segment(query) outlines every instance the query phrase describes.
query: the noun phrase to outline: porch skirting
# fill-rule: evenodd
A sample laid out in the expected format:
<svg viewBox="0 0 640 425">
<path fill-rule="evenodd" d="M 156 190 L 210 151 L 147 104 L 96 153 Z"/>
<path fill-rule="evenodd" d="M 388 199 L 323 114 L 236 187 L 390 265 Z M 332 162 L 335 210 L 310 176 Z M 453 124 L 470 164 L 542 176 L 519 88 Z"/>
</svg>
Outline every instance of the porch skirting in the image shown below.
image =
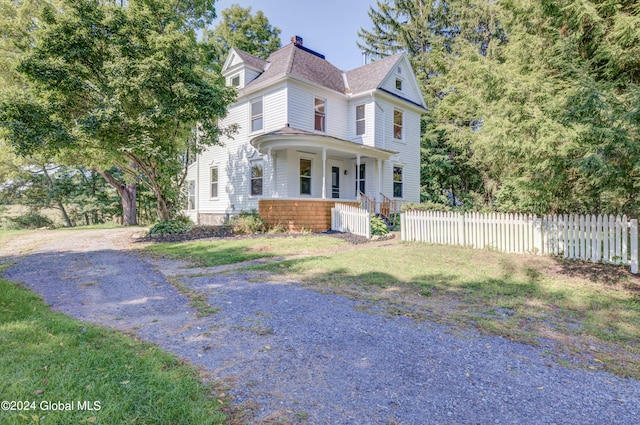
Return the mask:
<svg viewBox="0 0 640 425">
<path fill-rule="evenodd" d="M 331 229 L 331 210 L 337 202 L 355 206 L 359 206 L 359 202 L 355 201 L 331 200 L 281 199 L 261 199 L 259 202 L 259 214 L 268 222 L 270 226 L 283 226 L 287 231 L 296 232 L 304 231 L 319 232 L 325 231 Z"/>
</svg>

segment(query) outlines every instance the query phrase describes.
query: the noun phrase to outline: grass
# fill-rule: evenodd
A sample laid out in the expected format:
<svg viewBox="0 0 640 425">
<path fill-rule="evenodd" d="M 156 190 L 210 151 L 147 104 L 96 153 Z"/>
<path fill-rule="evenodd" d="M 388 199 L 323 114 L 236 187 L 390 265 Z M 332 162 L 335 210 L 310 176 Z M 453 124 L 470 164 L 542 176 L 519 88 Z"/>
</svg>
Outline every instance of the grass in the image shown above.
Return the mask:
<svg viewBox="0 0 640 425">
<path fill-rule="evenodd" d="M 152 345 L 138 342 L 120 333 L 73 320 L 66 316 L 50 311 L 38 296 L 15 284 L 0 278 L 0 359 L 0 392 L 3 400 L 29 402 L 34 409 L 19 411 L 0 411 L 0 424 L 46 423 L 51 424 L 89 423 L 150 424 L 222 424 L 228 421 L 222 411 L 224 407 L 212 394 L 216 388 L 203 384 L 197 370 Z M 73 410 L 44 410 L 55 403 L 71 403 Z"/>
<path fill-rule="evenodd" d="M 209 267 L 271 257 L 295 254 L 335 248 L 345 246 L 346 242 L 329 236 L 317 235 L 305 235 L 301 236 L 285 236 L 233 239 L 210 241 L 197 241 L 177 243 L 163 243 L 151 245 L 146 248 L 148 252 L 173 258 L 180 258 L 194 261 L 197 265 Z"/>
</svg>

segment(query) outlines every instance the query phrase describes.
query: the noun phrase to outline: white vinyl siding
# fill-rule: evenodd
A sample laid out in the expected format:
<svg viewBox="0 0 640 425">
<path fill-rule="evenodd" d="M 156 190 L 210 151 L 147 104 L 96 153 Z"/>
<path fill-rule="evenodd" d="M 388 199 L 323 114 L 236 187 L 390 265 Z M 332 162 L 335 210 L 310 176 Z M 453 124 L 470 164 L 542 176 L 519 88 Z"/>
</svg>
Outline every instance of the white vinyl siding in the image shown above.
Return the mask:
<svg viewBox="0 0 640 425">
<path fill-rule="evenodd" d="M 286 121 L 291 127 L 307 131 L 315 131 L 315 121 L 314 98 L 326 99 L 325 110 L 325 133 L 343 139 L 348 139 L 354 136 L 347 134 L 347 129 L 350 125 L 346 118 L 350 113 L 348 103 L 343 96 L 331 91 L 319 91 L 313 92 L 311 88 L 302 86 L 303 85 L 292 82 L 287 84 L 288 112 L 288 120 Z"/>
</svg>

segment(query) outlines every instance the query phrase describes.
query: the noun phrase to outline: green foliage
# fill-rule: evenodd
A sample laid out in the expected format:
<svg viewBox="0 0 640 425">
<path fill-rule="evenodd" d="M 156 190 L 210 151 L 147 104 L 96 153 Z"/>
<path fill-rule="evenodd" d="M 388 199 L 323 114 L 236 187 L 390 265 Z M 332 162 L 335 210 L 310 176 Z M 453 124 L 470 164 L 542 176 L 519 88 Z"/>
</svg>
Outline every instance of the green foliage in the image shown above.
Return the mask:
<svg viewBox="0 0 640 425">
<path fill-rule="evenodd" d="M 12 217 L 8 219 L 10 223 L 9 227 L 13 229 L 33 229 L 47 227 L 52 227 L 53 223 L 51 219 L 43 215 L 32 211 L 25 214 L 16 217 Z"/>
<path fill-rule="evenodd" d="M 419 1 L 398 0 L 391 2 L 379 2 L 370 11 L 372 30 L 360 30 L 361 45 L 376 58 L 404 50 L 408 52 L 430 111 L 422 120 L 422 160 L 421 199 L 458 208 L 544 213 L 574 211 L 637 214 L 640 204 L 637 194 L 640 183 L 640 147 L 638 143 L 638 118 L 640 114 L 640 40 L 640 10 L 634 2 L 615 0 L 573 0 L 532 2 L 524 0 L 489 2 L 485 0 Z"/>
<path fill-rule="evenodd" d="M 235 4 L 221 12 L 222 20 L 211 32 L 205 32 L 205 40 L 211 50 L 214 57 L 220 62 L 224 60 L 229 49 L 234 47 L 258 57 L 265 59 L 274 51 L 280 48 L 281 43 L 279 37 L 281 30 L 271 25 L 262 11 L 257 11 L 255 15 L 251 15 L 251 7 L 244 8 Z"/>
<path fill-rule="evenodd" d="M 194 153 L 217 142 L 218 135 L 225 130 L 218 127 L 219 119 L 226 114 L 226 106 L 235 98 L 235 91 L 226 87 L 215 66 L 209 63 L 197 38 L 196 31 L 212 21 L 214 14 L 212 0 L 194 0 L 176 3 L 157 0 L 129 0 L 123 8 L 113 2 L 97 2 L 90 0 L 62 0 L 53 7 L 45 2 L 31 18 L 34 25 L 27 29 L 29 42 L 23 44 L 17 62 L 11 69 L 26 83 L 12 91 L 0 94 L 0 126 L 3 137 L 21 154 L 45 153 L 65 159 L 67 164 L 82 165 L 102 171 L 115 166 L 124 171 L 123 184 L 137 182 L 147 187 L 155 196 L 158 216 L 162 219 L 171 218 L 180 202 L 180 195 L 187 163 Z M 195 138 L 196 125 L 199 129 L 197 144 Z"/>
<path fill-rule="evenodd" d="M 385 235 L 390 232 L 389 228 L 386 222 L 381 218 L 372 213 L 371 217 L 370 222 L 371 235 Z"/>
<path fill-rule="evenodd" d="M 149 231 L 149 235 L 156 235 L 179 234 L 186 233 L 192 229 L 193 224 L 189 218 L 184 216 L 178 216 L 168 220 L 164 220 L 157 223 L 153 225 Z"/>
<path fill-rule="evenodd" d="M 446 205 L 429 201 L 421 203 L 409 203 L 403 204 L 401 208 L 402 212 L 413 210 L 424 211 L 434 211 L 447 212 L 452 211 L 452 208 Z"/>
<path fill-rule="evenodd" d="M 259 233 L 264 233 L 269 230 L 269 226 L 266 220 L 255 210 L 243 211 L 229 220 L 229 226 L 233 229 L 234 233 L 243 235 Z"/>
</svg>

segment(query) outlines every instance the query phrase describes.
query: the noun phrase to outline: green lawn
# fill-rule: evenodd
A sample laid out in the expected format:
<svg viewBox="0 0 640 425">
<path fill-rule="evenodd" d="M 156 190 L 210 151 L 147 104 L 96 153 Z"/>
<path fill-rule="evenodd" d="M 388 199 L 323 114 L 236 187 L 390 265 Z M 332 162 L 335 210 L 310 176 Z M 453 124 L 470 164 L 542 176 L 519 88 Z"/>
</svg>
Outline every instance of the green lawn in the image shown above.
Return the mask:
<svg viewBox="0 0 640 425">
<path fill-rule="evenodd" d="M 29 410 L 15 411 L 0 411 L 0 424 L 22 424 L 39 423 L 64 425 L 69 424 L 224 424 L 226 419 L 216 398 L 210 397 L 214 388 L 203 384 L 196 370 L 152 345 L 138 342 L 117 332 L 73 320 L 64 315 L 50 311 L 38 296 L 4 279 L 0 279 L 0 390 L 3 400 L 27 403 Z M 68 411 L 52 410 L 61 406 Z"/>
<path fill-rule="evenodd" d="M 296 236 L 284 236 L 196 241 L 177 243 L 162 243 L 151 245 L 146 248 L 148 252 L 173 258 L 187 259 L 201 266 L 215 266 L 235 263 L 262 258 L 312 252 L 320 250 L 329 250 L 348 245 L 344 241 L 330 236 L 322 235 L 298 235 Z"/>
</svg>

